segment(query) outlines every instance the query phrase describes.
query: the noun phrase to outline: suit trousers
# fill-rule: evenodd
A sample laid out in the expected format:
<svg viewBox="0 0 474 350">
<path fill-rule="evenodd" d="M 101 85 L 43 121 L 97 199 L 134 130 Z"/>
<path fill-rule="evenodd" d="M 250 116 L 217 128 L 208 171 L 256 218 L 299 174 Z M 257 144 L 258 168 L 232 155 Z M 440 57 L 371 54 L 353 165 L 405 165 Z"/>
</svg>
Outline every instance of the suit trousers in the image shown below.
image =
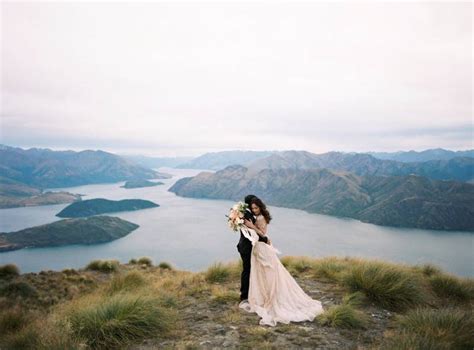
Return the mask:
<svg viewBox="0 0 474 350">
<path fill-rule="evenodd" d="M 238 246 L 238 250 L 241 256 L 243 264 L 243 269 L 241 273 L 241 278 L 240 299 L 241 301 L 247 299 L 248 299 L 249 284 L 251 264 L 251 247 L 250 245 L 250 249 L 242 249 L 243 247 Z"/>
</svg>

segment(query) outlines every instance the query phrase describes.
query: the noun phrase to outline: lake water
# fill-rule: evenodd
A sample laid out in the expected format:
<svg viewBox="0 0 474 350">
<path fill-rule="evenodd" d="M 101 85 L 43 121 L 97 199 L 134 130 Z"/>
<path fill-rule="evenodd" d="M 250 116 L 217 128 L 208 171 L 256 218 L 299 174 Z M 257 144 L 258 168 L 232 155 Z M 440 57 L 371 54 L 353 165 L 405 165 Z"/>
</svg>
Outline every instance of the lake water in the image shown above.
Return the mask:
<svg viewBox="0 0 474 350">
<path fill-rule="evenodd" d="M 111 214 L 141 226 L 125 237 L 112 242 L 94 245 L 74 245 L 50 248 L 32 248 L 0 253 L 0 264 L 14 263 L 24 272 L 38 272 L 42 270 L 58 270 L 83 267 L 93 259 L 117 259 L 124 263 L 133 258 L 148 256 L 156 263 L 163 261 L 169 262 L 179 269 L 201 271 L 214 262 L 240 259 L 236 246 L 240 236 L 228 228 L 225 216 L 234 201 L 181 198 L 167 190 L 177 179 L 198 174 L 199 170 L 160 168 L 157 170 L 174 174 L 173 179 L 159 180 L 166 184 L 149 188 L 125 189 L 120 187 L 124 182 L 63 188 L 69 192 L 85 194 L 83 199 L 104 198 L 116 200 L 129 198 L 146 199 L 158 203 L 160 207 L 136 211 Z M 379 258 L 389 261 L 413 264 L 434 263 L 449 272 L 464 276 L 474 276 L 473 233 L 392 228 L 363 223 L 359 221 L 309 213 L 299 210 L 269 206 L 273 219 L 267 231 L 273 243 L 284 255 L 322 257 L 335 255 Z M 55 215 L 68 204 L 54 205 L 0 210 L 0 232 L 14 231 L 59 220 Z"/>
</svg>

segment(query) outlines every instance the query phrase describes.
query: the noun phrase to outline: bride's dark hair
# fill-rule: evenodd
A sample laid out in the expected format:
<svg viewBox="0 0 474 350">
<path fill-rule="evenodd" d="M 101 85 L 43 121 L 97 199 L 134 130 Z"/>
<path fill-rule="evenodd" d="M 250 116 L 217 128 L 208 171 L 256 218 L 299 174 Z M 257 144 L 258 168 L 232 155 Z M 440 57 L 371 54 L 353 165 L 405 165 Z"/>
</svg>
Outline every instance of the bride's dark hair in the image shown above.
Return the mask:
<svg viewBox="0 0 474 350">
<path fill-rule="evenodd" d="M 254 204 L 258 206 L 260 209 L 261 213 L 264 217 L 268 225 L 272 219 L 271 215 L 270 214 L 262 200 L 257 197 L 254 197 L 250 202 L 250 204 Z"/>
</svg>

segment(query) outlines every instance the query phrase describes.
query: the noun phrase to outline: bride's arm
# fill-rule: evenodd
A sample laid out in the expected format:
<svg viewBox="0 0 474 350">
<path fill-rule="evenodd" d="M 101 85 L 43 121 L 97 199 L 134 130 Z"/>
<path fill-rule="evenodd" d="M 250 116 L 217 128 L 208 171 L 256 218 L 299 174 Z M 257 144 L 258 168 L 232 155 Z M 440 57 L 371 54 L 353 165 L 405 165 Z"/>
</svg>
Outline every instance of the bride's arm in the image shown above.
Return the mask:
<svg viewBox="0 0 474 350">
<path fill-rule="evenodd" d="M 266 236 L 267 230 L 267 224 L 265 220 L 262 216 L 258 216 L 260 217 L 256 220 L 255 226 L 257 227 L 253 228 L 260 234 L 264 236 Z"/>
<path fill-rule="evenodd" d="M 255 224 L 254 224 L 249 220 L 245 220 L 245 225 L 250 228 L 256 231 L 260 238 L 262 238 L 265 243 L 269 243 L 269 239 L 266 235 L 267 230 L 266 227 L 266 223 L 264 219 L 262 220 L 258 220 L 258 218 Z"/>
<path fill-rule="evenodd" d="M 267 223 L 264 218 L 260 216 L 254 224 L 250 221 L 246 222 L 246 226 L 254 230 L 255 230 L 260 237 L 265 237 L 268 241 L 270 240 L 267 235 Z"/>
<path fill-rule="evenodd" d="M 267 223 L 265 219 L 261 216 L 257 219 L 256 224 L 256 228 L 255 230 L 265 238 L 267 244 L 271 244 L 271 240 L 270 239 L 267 235 Z"/>
<path fill-rule="evenodd" d="M 266 234 L 266 227 L 263 227 L 263 225 L 259 223 L 258 224 L 259 219 L 254 225 L 250 220 L 245 220 L 244 224 L 249 228 L 250 228 L 254 230 L 261 236 L 265 236 Z"/>
</svg>

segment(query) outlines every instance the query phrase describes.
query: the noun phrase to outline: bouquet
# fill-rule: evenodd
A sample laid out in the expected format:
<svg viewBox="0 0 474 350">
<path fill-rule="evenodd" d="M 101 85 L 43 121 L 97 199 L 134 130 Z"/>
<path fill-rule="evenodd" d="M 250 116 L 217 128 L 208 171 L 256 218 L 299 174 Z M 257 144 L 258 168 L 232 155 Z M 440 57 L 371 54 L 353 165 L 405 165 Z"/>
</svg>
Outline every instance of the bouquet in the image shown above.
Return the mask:
<svg viewBox="0 0 474 350">
<path fill-rule="evenodd" d="M 244 215 L 245 211 L 248 207 L 247 203 L 241 202 L 237 202 L 230 210 L 229 215 L 225 215 L 228 219 L 228 224 L 231 229 L 238 232 L 243 225 L 244 223 Z"/>
</svg>

